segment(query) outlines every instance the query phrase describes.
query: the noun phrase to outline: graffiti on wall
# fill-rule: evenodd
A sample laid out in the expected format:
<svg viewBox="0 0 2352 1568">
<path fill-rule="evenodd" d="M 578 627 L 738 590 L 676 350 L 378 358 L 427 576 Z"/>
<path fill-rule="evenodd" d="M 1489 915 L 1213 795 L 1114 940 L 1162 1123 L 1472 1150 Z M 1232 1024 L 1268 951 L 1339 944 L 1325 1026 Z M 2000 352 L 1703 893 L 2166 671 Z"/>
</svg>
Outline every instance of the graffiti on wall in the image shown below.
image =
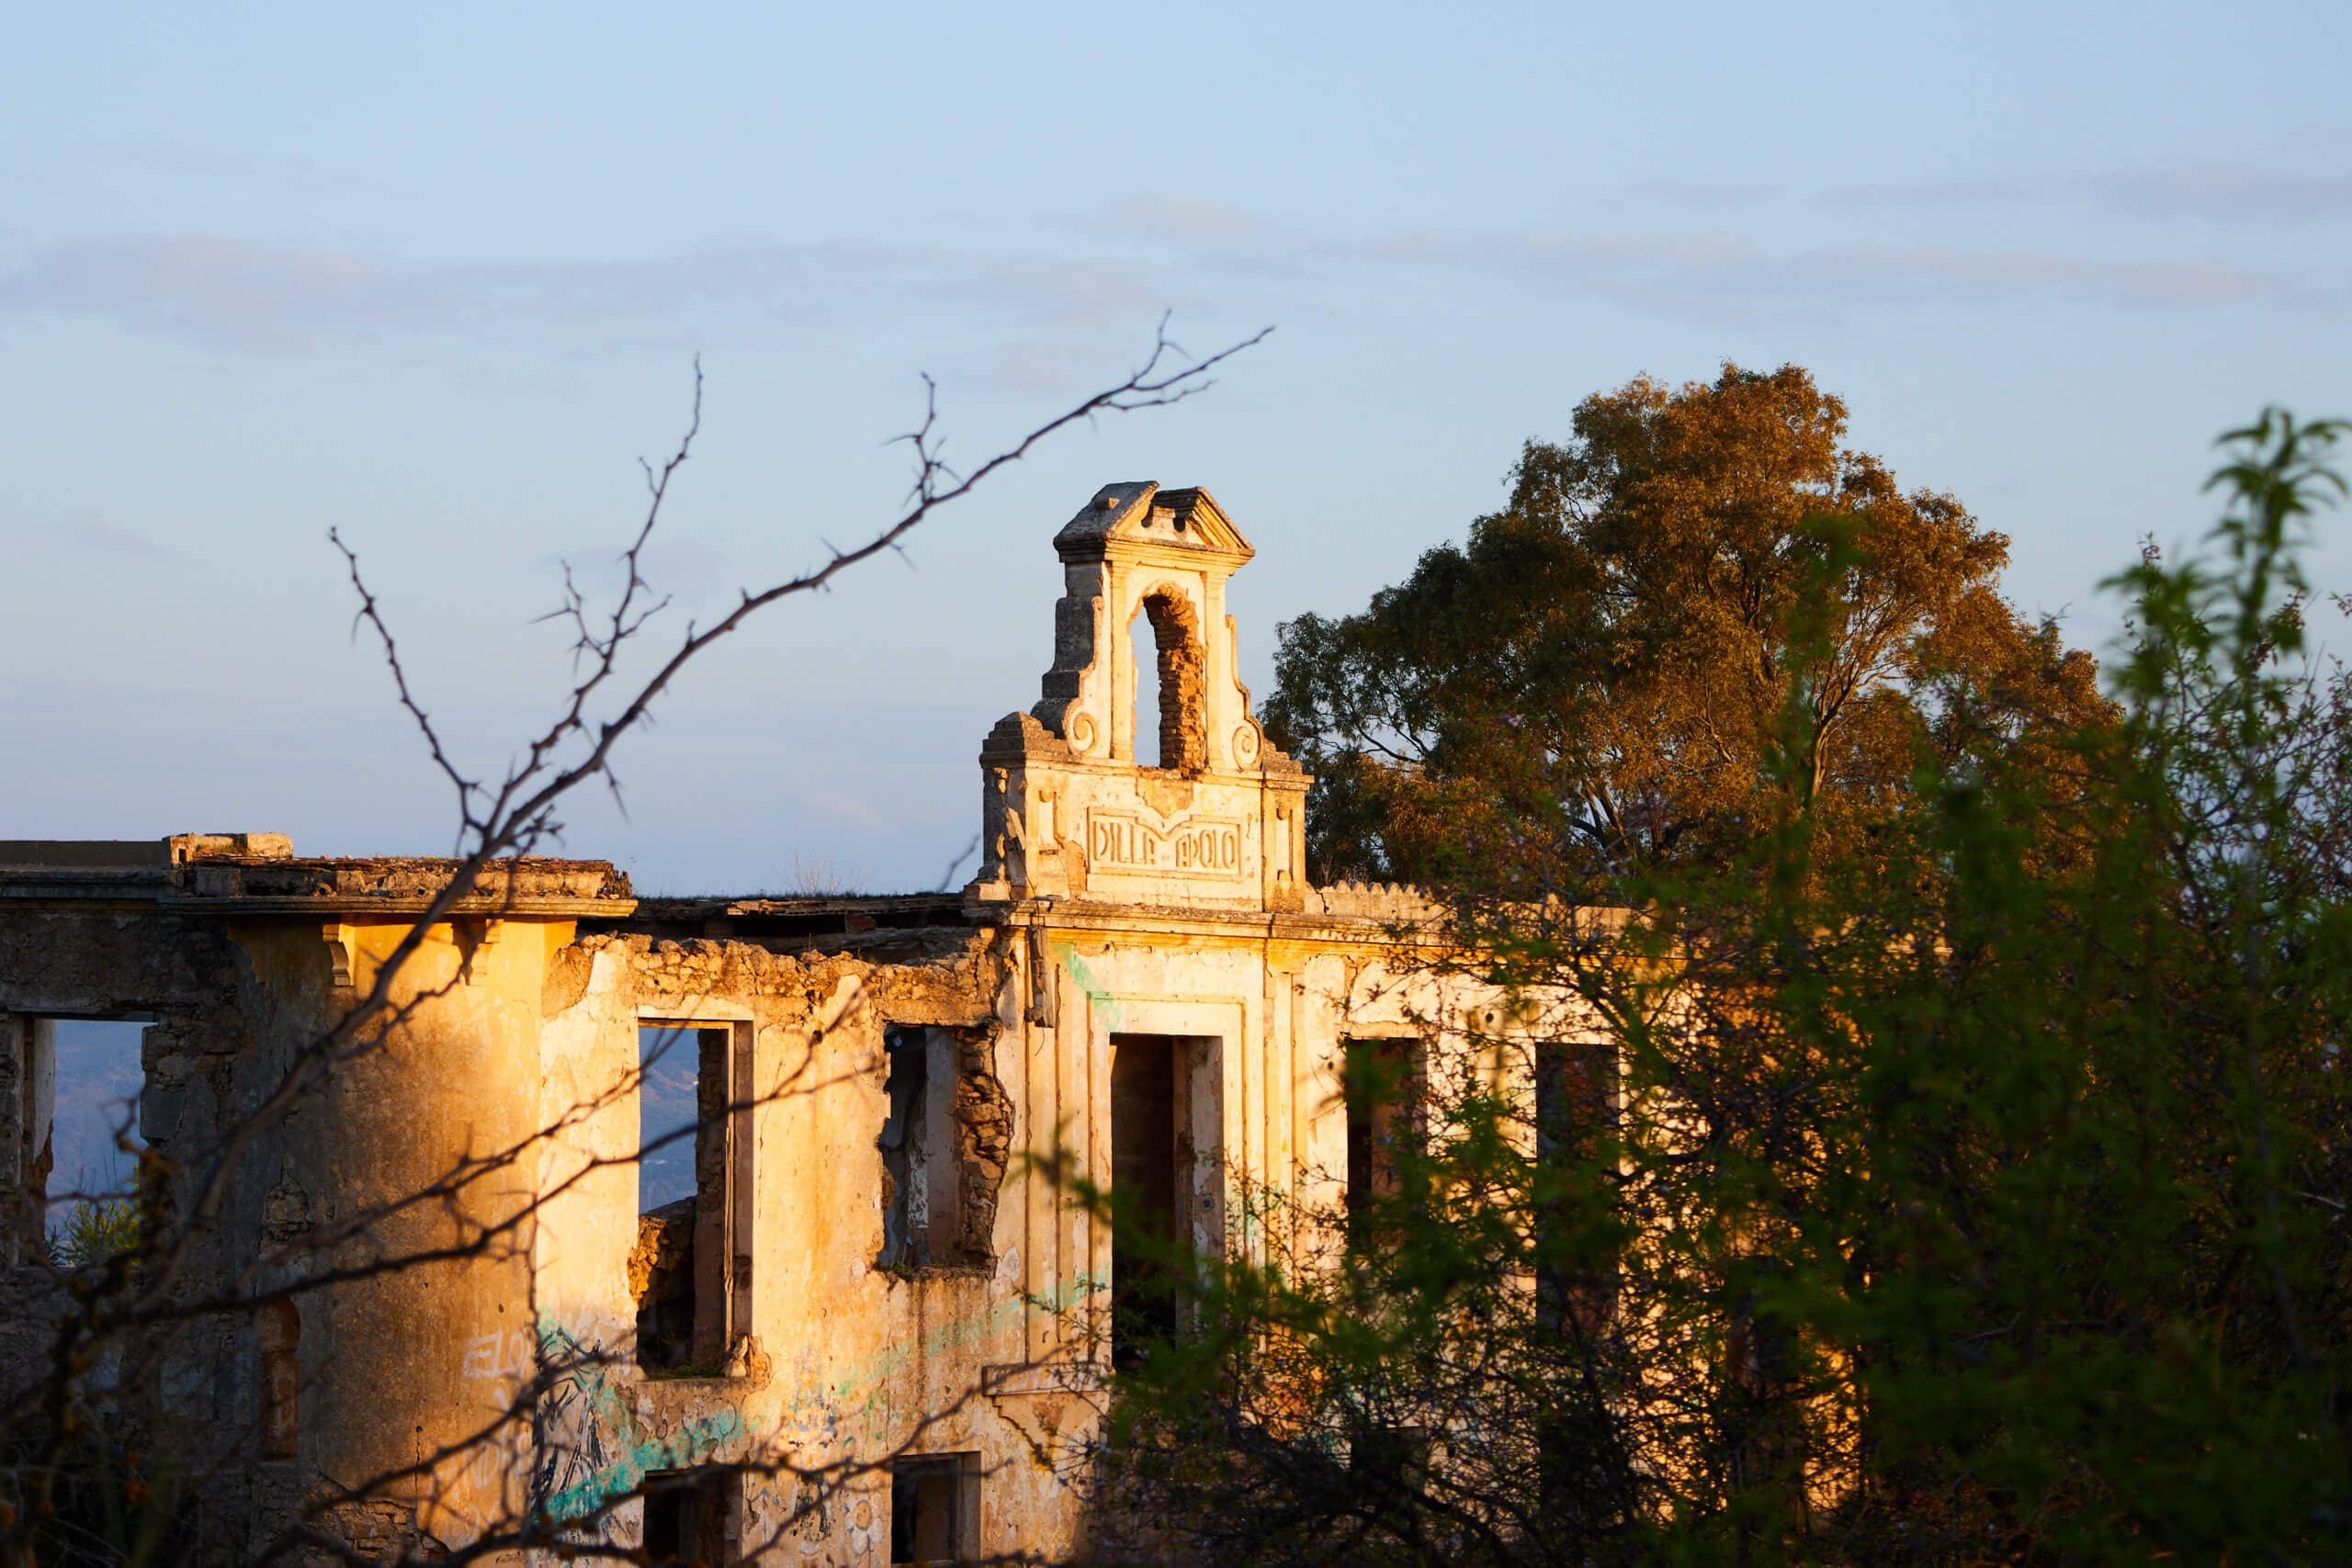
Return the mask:
<svg viewBox="0 0 2352 1568">
<path fill-rule="evenodd" d="M 1084 959 L 1069 941 L 1057 940 L 1053 942 L 1053 950 L 1062 967 L 1081 988 L 1092 1008 L 1100 1010 L 1109 1030 L 1117 1031 L 1122 1025 L 1120 1010 L 1114 993 L 1101 983 Z"/>
<path fill-rule="evenodd" d="M 537 1353 L 546 1383 L 534 1409 L 535 1461 L 527 1497 L 533 1516 L 560 1526 L 584 1521 L 599 1540 L 613 1502 L 636 1491 L 648 1472 L 687 1468 L 704 1462 L 724 1445 L 750 1431 L 740 1406 L 730 1401 L 683 1421 L 667 1436 L 647 1429 L 628 1390 L 610 1374 L 614 1355 L 583 1343 L 552 1319 L 541 1319 Z"/>
<path fill-rule="evenodd" d="M 526 1501 L 531 1517 L 575 1540 L 612 1543 L 616 1505 L 638 1491 L 647 1474 L 717 1461 L 827 1463 L 853 1451 L 886 1450 L 917 1414 L 899 1408 L 899 1392 L 924 1360 L 1018 1336 L 1032 1307 L 1061 1312 L 1097 1289 L 1093 1280 L 1080 1275 L 1038 1301 L 1017 1297 L 940 1323 L 920 1337 L 842 1364 L 826 1365 L 806 1347 L 779 1369 L 781 1390 L 713 1379 L 708 1406 L 661 1430 L 640 1407 L 639 1380 L 619 1369 L 625 1356 L 544 1314 L 534 1330 L 481 1335 L 467 1342 L 462 1370 L 469 1380 L 508 1382 L 518 1403 L 533 1390 Z M 867 1489 L 812 1486 L 797 1499 L 803 1543 L 858 1540 L 880 1527 Z M 756 1512 L 785 1511 L 780 1482 L 746 1491 Z M 496 1450 L 488 1462 L 503 1467 L 509 1456 Z"/>
</svg>

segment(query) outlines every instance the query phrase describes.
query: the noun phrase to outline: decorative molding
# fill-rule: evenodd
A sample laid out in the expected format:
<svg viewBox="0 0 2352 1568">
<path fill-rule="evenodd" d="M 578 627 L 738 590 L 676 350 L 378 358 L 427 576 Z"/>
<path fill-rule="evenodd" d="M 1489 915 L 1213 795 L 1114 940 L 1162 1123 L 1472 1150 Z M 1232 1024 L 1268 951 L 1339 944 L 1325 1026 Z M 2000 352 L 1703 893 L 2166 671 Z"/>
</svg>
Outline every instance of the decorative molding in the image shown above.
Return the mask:
<svg viewBox="0 0 2352 1568">
<path fill-rule="evenodd" d="M 342 922 L 325 922 L 321 929 L 321 935 L 326 945 L 331 970 L 331 986 L 335 988 L 350 988 L 356 986 L 356 931 L 351 925 Z"/>
</svg>

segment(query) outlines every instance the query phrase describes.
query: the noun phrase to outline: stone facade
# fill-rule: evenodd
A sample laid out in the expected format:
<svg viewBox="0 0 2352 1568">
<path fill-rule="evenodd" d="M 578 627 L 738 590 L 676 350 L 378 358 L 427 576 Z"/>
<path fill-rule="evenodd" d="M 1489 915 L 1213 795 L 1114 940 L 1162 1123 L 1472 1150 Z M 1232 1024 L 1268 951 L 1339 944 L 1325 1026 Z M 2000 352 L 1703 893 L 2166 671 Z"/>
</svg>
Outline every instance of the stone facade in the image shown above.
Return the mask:
<svg viewBox="0 0 2352 1568">
<path fill-rule="evenodd" d="M 289 1065 L 369 987 L 447 869 L 429 860 L 304 860 L 271 836 L 191 836 L 152 845 L 0 843 L 0 1196 L 26 1323 L 42 1309 L 28 1251 L 40 1230 L 50 1020 L 146 1019 L 142 1134 L 167 1161 L 172 1203 L 192 1206 L 221 1138 L 252 1123 L 177 1289 L 191 1302 L 296 1286 L 330 1263 L 351 1277 L 176 1332 L 151 1369 L 159 1406 L 228 1463 L 202 1502 L 205 1550 L 227 1559 L 337 1488 L 397 1475 L 322 1524 L 352 1542 L 460 1547 L 514 1522 L 625 1546 L 684 1542 L 715 1560 L 849 1564 L 921 1554 L 1068 1553 L 1088 1530 L 1085 1463 L 1119 1283 L 1111 1235 L 1072 1201 L 1058 1172 L 1159 1184 L 1170 1217 L 1202 1247 L 1254 1247 L 1242 1195 L 1263 1189 L 1329 1205 L 1347 1170 L 1341 1043 L 1424 1038 L 1480 997 L 1442 993 L 1399 948 L 1427 912 L 1404 890 L 1308 886 L 1301 830 L 1307 776 L 1264 739 L 1239 680 L 1224 584 L 1251 549 L 1205 491 L 1107 485 L 1054 539 L 1066 579 L 1041 700 L 997 724 L 982 746 L 983 865 L 962 894 L 865 898 L 639 899 L 605 863 L 536 861 L 507 868 L 426 934 L 392 988 L 399 1019 L 285 1104 L 272 1103 Z M 641 1051 L 669 1028 L 695 1086 L 691 1194 L 640 1216 Z M 1137 765 L 1131 629 L 1139 615 L 1154 628 L 1160 767 Z M 792 1471 L 896 1453 L 898 1464 L 819 1488 Z M 22 1365 L 39 1336 L 0 1340 Z M 650 1472 L 675 1491 L 630 1496 Z"/>
</svg>

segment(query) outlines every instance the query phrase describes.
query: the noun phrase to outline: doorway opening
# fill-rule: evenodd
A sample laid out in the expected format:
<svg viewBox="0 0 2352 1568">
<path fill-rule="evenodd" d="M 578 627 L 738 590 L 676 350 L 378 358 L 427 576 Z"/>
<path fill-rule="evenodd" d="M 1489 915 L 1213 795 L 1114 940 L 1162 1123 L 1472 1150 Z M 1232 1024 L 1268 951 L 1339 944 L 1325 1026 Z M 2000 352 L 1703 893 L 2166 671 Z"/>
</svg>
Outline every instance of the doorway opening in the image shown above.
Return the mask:
<svg viewBox="0 0 2352 1568">
<path fill-rule="evenodd" d="M 1113 1232 L 1110 1337 L 1114 1366 L 1133 1367 L 1153 1341 L 1171 1337 L 1183 1325 L 1185 1309 L 1181 1288 L 1195 1252 L 1223 1246 L 1219 1042 L 1214 1038 L 1114 1032 L 1110 1074 L 1112 1190 L 1120 1218 Z"/>
</svg>

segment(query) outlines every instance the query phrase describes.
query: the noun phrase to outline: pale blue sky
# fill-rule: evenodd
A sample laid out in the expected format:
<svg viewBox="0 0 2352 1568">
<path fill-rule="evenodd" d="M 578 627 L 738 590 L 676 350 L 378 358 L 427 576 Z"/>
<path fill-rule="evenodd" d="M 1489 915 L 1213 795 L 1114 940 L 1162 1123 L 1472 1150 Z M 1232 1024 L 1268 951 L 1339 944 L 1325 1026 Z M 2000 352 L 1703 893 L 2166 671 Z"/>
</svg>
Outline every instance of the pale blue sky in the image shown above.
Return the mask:
<svg viewBox="0 0 2352 1568">
<path fill-rule="evenodd" d="M 683 616 L 874 526 L 898 499 L 919 369 L 938 375 L 952 452 L 972 457 L 1132 360 L 1164 308 L 1193 348 L 1278 325 L 1207 400 L 1071 435 L 824 601 L 786 607 L 701 667 L 622 759 L 632 817 L 582 800 L 567 847 L 619 861 L 649 890 L 776 888 L 810 864 L 876 888 L 928 886 L 975 829 L 978 742 L 997 716 L 1035 700 L 1057 582 L 1049 534 L 1104 480 L 1208 485 L 1260 547 L 1233 589 L 1248 674 L 1262 694 L 1275 622 L 1304 610 L 1346 611 L 1492 504 L 1521 442 L 1562 434 L 1577 400 L 1644 371 L 1674 381 L 1794 359 L 1850 402 L 1856 439 L 1912 484 L 1951 490 L 2016 542 L 2011 595 L 2102 643 L 2113 622 L 2094 586 L 2144 534 L 2193 534 L 2212 434 L 2273 400 L 2312 414 L 2352 411 L 2344 358 L 2352 296 L 2352 10 L 2338 1 L 2245 13 L 2206 6 L 1251 7 L 19 7 L 0 56 L 0 647 L 10 718 L 0 838 L 281 829 L 310 853 L 447 848 L 448 813 L 367 648 L 353 646 L 331 524 L 364 551 L 430 700 L 478 761 L 524 732 L 565 672 L 560 638 L 528 620 L 554 602 L 558 557 L 590 565 L 621 538 L 639 506 L 635 460 L 675 438 L 697 349 L 709 375 L 705 433 L 654 565 Z M 2323 575 L 2352 587 L 2352 550 L 2330 544 Z"/>
</svg>

